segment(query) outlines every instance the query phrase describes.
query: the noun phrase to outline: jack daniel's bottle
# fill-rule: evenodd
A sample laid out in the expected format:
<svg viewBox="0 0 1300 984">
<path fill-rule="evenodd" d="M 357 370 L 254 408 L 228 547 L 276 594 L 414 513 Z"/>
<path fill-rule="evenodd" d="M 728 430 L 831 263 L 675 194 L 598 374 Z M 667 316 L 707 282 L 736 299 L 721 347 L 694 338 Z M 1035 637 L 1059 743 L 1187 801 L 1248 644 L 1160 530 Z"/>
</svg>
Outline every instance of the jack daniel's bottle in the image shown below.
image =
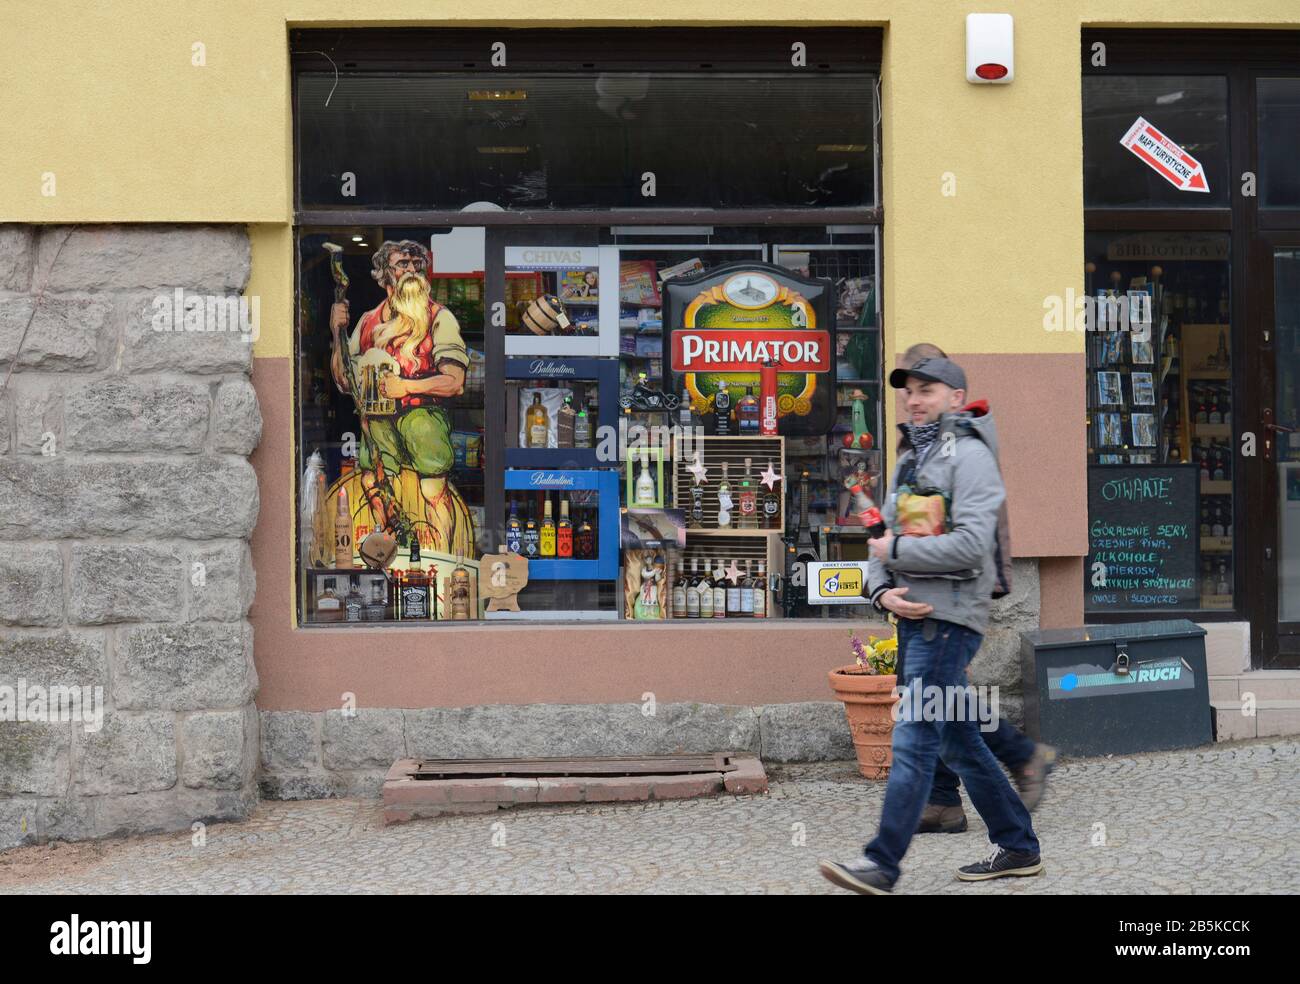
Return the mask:
<svg viewBox="0 0 1300 984">
<path fill-rule="evenodd" d="M 430 620 L 435 618 L 431 571 L 422 569 L 417 535 L 412 534 L 410 542 L 410 558 L 409 567 L 401 579 L 401 602 L 400 619 L 404 621 L 409 620 Z"/>
</svg>

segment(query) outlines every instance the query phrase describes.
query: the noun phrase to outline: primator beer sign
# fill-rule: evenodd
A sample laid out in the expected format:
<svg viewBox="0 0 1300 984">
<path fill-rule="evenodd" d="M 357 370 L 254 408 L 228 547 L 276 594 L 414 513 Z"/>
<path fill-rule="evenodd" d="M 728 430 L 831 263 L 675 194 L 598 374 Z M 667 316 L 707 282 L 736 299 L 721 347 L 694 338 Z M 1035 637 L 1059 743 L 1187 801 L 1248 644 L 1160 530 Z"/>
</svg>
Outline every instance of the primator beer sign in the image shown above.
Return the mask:
<svg viewBox="0 0 1300 984">
<path fill-rule="evenodd" d="M 676 394 L 688 391 L 693 401 L 706 402 L 713 397 L 724 379 L 735 403 L 749 386 L 759 397 L 761 365 L 769 360 L 778 364 L 777 393 L 778 432 L 787 435 L 827 434 L 835 423 L 835 376 L 834 285 L 830 280 L 802 278 L 786 268 L 762 263 L 731 264 L 697 277 L 667 280 L 664 285 L 664 359 L 671 376 L 667 386 Z"/>
</svg>

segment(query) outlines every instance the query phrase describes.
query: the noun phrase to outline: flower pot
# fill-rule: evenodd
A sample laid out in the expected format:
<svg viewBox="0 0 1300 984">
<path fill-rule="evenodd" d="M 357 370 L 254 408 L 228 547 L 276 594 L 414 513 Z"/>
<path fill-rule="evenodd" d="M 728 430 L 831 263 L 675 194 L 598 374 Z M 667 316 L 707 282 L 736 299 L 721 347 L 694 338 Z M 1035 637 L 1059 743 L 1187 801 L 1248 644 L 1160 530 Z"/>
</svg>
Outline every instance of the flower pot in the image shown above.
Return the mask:
<svg viewBox="0 0 1300 984">
<path fill-rule="evenodd" d="M 893 692 L 897 679 L 895 675 L 874 675 L 865 673 L 855 664 L 831 671 L 827 676 L 836 695 L 844 704 L 861 774 L 870 779 L 880 780 L 887 779 L 892 761 L 892 732 L 894 724 L 892 710 L 895 700 Z"/>
</svg>

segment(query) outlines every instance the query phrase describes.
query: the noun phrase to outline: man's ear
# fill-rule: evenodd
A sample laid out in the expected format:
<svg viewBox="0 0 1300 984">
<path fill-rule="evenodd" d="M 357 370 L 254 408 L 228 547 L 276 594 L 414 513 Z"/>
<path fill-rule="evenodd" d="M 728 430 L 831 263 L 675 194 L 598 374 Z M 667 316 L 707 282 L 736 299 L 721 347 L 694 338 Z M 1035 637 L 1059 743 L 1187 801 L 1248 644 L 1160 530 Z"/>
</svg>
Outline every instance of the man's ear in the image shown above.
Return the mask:
<svg viewBox="0 0 1300 984">
<path fill-rule="evenodd" d="M 956 389 L 952 391 L 951 400 L 951 409 L 958 409 L 966 404 L 966 392 L 962 389 Z"/>
</svg>

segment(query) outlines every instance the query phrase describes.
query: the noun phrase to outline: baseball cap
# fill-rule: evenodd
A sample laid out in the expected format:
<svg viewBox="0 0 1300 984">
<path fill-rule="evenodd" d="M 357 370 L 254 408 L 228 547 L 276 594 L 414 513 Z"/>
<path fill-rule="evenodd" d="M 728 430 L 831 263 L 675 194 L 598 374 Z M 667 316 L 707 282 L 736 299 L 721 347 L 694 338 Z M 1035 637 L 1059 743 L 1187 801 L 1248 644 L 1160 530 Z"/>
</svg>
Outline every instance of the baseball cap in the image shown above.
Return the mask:
<svg viewBox="0 0 1300 984">
<path fill-rule="evenodd" d="M 908 377 L 914 377 L 925 380 L 943 383 L 954 389 L 966 390 L 967 386 L 965 373 L 956 363 L 946 358 L 928 357 L 918 361 L 910 368 L 896 368 L 889 375 L 889 385 L 894 388 L 905 388 Z"/>
</svg>

